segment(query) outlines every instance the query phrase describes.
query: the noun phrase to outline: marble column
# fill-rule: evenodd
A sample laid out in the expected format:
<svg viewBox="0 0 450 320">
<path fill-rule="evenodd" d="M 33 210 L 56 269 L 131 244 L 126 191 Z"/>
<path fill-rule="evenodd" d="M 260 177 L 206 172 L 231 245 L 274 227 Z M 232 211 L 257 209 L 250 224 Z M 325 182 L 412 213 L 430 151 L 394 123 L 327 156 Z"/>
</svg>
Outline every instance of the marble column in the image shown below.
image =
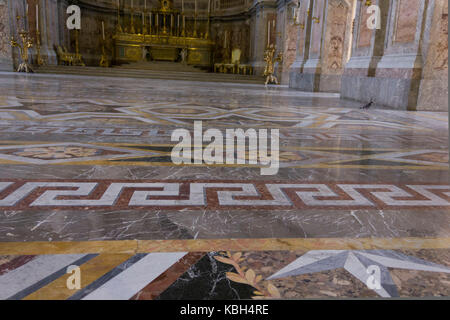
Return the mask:
<svg viewBox="0 0 450 320">
<path fill-rule="evenodd" d="M 293 11 L 297 4 L 297 0 L 277 0 L 277 42 L 279 45 L 279 49 L 283 54 L 283 61 L 277 67 L 276 74 L 280 83 L 286 86 L 289 82 L 289 68 L 296 59 L 297 37 L 297 28 L 299 27 L 294 24 L 293 15 Z"/>
<path fill-rule="evenodd" d="M 264 0 L 262 1 L 255 1 L 250 10 L 250 15 L 251 13 L 253 22 L 252 27 L 253 29 L 251 33 L 253 37 L 252 37 L 251 41 L 252 41 L 251 63 L 254 69 L 254 75 L 262 75 L 264 70 L 265 65 L 264 58 L 264 52 L 266 48 L 267 44 L 267 31 L 268 20 L 272 19 L 276 17 L 276 5 L 275 1 L 270 1 Z"/>
<path fill-rule="evenodd" d="M 444 0 L 435 1 L 435 6 L 431 24 L 426 25 L 431 35 L 425 39 L 424 44 L 425 49 L 424 60 L 424 68 L 422 74 L 422 79 L 420 84 L 418 105 L 416 110 L 444 111 L 448 112 L 448 1 Z"/>
<path fill-rule="evenodd" d="M 297 75 L 296 79 L 295 88 L 304 91 L 319 91 L 320 87 L 321 61 L 323 53 L 323 43 L 325 27 L 326 0 L 315 0 L 313 3 L 312 11 L 310 8 L 311 18 L 311 25 L 309 49 L 309 54 L 307 59 L 303 66 L 303 72 Z"/>
<path fill-rule="evenodd" d="M 423 67 L 423 56 L 425 48 L 426 39 L 428 39 L 430 30 L 427 26 L 431 23 L 433 10 L 435 5 L 435 0 L 403 0 L 383 1 L 376 1 L 381 9 L 381 30 L 369 30 L 367 26 L 368 15 L 364 3 L 358 3 L 356 25 L 358 33 L 354 36 L 352 57 L 345 68 L 341 90 L 341 97 L 360 101 L 364 103 L 372 100 L 377 104 L 400 110 L 417 110 L 418 96 Z"/>
<path fill-rule="evenodd" d="M 67 1 L 61 1 L 59 4 L 57 0 L 39 0 L 42 8 L 40 14 L 43 20 L 43 24 L 41 28 L 42 38 L 42 46 L 45 57 L 47 64 L 52 65 L 57 65 L 57 60 L 55 46 L 60 45 L 65 45 L 65 43 L 61 42 L 59 28 L 66 28 L 65 18 L 67 15 L 65 12 L 68 4 Z M 61 18 L 62 13 L 64 18 Z M 61 25 L 62 21 L 64 23 Z"/>
<path fill-rule="evenodd" d="M 325 28 L 322 54 L 321 59 L 319 91 L 324 92 L 340 92 L 342 75 L 344 70 L 344 67 L 349 57 L 349 51 L 351 46 L 352 32 L 352 23 L 354 10 L 354 5 L 356 5 L 356 1 L 338 0 L 327 0 L 326 5 L 326 15 L 324 18 Z"/>
<path fill-rule="evenodd" d="M 0 0 L 0 71 L 13 71 L 14 66 L 11 47 L 9 43 L 9 39 L 11 34 L 11 22 L 12 24 L 11 17 L 14 16 L 10 13 L 11 7 L 11 0 Z"/>
</svg>

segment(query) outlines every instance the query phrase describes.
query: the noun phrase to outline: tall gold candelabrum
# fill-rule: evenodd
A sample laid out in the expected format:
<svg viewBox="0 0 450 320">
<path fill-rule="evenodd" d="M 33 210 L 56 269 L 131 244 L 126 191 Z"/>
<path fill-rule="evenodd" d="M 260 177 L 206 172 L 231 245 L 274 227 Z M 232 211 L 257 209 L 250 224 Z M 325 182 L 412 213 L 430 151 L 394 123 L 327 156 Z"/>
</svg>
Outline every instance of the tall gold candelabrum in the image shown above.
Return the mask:
<svg viewBox="0 0 450 320">
<path fill-rule="evenodd" d="M 102 39 L 101 41 L 102 51 L 101 59 L 99 65 L 101 67 L 105 67 L 105 68 L 109 67 L 109 62 L 108 58 L 106 54 L 106 50 L 105 47 L 106 41 Z"/>
<path fill-rule="evenodd" d="M 78 66 L 85 66 L 85 64 L 83 61 L 82 56 L 79 51 L 79 31 L 77 28 L 75 31 L 75 55 L 73 63 L 73 65 Z"/>
<path fill-rule="evenodd" d="M 185 15 L 186 14 L 182 13 L 182 29 L 181 36 L 184 37 L 186 36 L 185 23 Z"/>
<path fill-rule="evenodd" d="M 22 42 L 22 44 L 20 44 L 13 38 L 15 37 L 11 37 L 10 41 L 10 45 L 13 47 L 18 47 L 20 51 L 21 61 L 22 61 L 19 66 L 17 70 L 17 72 L 21 72 L 32 73 L 33 71 L 31 67 L 28 63 L 29 55 L 28 49 L 32 47 L 33 45 L 32 40 L 30 39 L 28 31 L 24 29 L 18 32 Z M 16 17 L 18 23 L 16 24 L 19 25 L 20 17 L 20 16 Z"/>
<path fill-rule="evenodd" d="M 120 5 L 118 5 L 117 8 L 117 33 L 123 33 L 123 30 L 121 24 L 120 9 Z"/>
<path fill-rule="evenodd" d="M 277 62 L 281 62 L 283 58 L 283 56 L 281 52 L 275 57 L 275 53 L 276 49 L 274 45 L 275 44 L 270 44 L 267 48 L 264 55 L 264 60 L 266 64 L 264 72 L 264 76 L 266 77 L 265 85 L 267 86 L 267 84 L 272 83 L 278 84 L 278 80 L 276 76 L 274 75 L 275 63 Z"/>
<path fill-rule="evenodd" d="M 42 57 L 40 52 L 41 46 L 41 35 L 39 30 L 36 30 L 36 54 L 37 52 L 36 59 L 36 63 L 38 66 L 42 66 L 45 63 Z"/>
<path fill-rule="evenodd" d="M 210 23 L 210 13 L 208 12 L 207 28 L 206 31 L 205 35 L 205 39 L 209 39 Z"/>
<path fill-rule="evenodd" d="M 193 36 L 194 38 L 197 37 L 197 14 L 195 11 L 194 18 L 194 27 Z"/>
<path fill-rule="evenodd" d="M 130 32 L 131 34 L 135 34 L 136 32 L 134 24 L 134 11 L 132 7 L 131 11 L 130 24 L 131 24 L 130 28 Z"/>
</svg>

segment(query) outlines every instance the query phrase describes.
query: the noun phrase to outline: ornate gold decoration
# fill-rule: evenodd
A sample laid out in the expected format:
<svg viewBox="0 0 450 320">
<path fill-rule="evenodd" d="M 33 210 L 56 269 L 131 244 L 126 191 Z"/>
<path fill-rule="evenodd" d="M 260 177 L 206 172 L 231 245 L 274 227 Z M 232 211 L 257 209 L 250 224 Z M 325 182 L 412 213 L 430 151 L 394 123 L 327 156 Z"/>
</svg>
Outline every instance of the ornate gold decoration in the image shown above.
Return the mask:
<svg viewBox="0 0 450 320">
<path fill-rule="evenodd" d="M 230 265 L 234 267 L 237 273 L 231 272 L 227 272 L 226 275 L 228 279 L 234 282 L 245 284 L 255 288 L 253 299 L 279 299 L 281 296 L 277 288 L 271 283 L 266 281 L 267 285 L 265 289 L 261 284 L 262 276 L 260 275 L 256 275 L 255 271 L 239 265 L 240 262 L 245 261 L 242 257 L 242 253 L 238 252 L 232 255 L 228 250 L 227 252 L 223 252 L 218 255 L 213 257 L 218 261 Z"/>
<path fill-rule="evenodd" d="M 151 9 L 151 24 L 149 23 L 148 33 L 138 34 L 124 30 L 121 32 L 117 31 L 113 38 L 115 41 L 115 55 L 117 63 L 125 63 L 141 61 L 143 57 L 149 55 L 151 59 L 155 60 L 174 61 L 180 60 L 181 56 L 181 52 L 185 47 L 185 60 L 189 64 L 203 66 L 211 66 L 211 60 L 214 42 L 210 40 L 209 31 L 210 24 L 208 22 L 208 29 L 203 36 L 197 33 L 195 28 L 192 36 L 188 36 L 185 27 L 185 15 L 174 8 L 172 0 L 160 0 L 159 7 Z M 174 26 L 177 22 L 178 31 Z M 119 30 L 118 26 L 115 30 Z"/>
<path fill-rule="evenodd" d="M 17 70 L 17 72 L 21 72 L 32 73 L 33 71 L 31 67 L 28 63 L 29 54 L 27 50 L 33 46 L 32 40 L 30 39 L 28 31 L 24 29 L 18 32 L 22 42 L 22 44 L 20 44 L 13 38 L 15 37 L 11 37 L 10 41 L 10 45 L 13 47 L 18 47 L 20 51 L 20 54 L 22 62 L 20 64 Z M 19 25 L 20 18 L 19 14 L 18 16 L 16 16 L 17 21 L 17 25 Z"/>
<path fill-rule="evenodd" d="M 320 18 L 318 17 L 312 17 L 313 22 L 318 23 L 316 24 L 320 23 Z"/>
<path fill-rule="evenodd" d="M 280 52 L 275 58 L 275 53 L 276 49 L 274 45 L 272 43 L 266 50 L 264 56 L 264 60 L 266 64 L 264 72 L 264 76 L 266 77 L 265 85 L 269 84 L 271 82 L 277 84 L 278 84 L 278 80 L 276 76 L 274 76 L 274 66 L 276 62 L 281 62 L 283 57 L 282 52 Z"/>
</svg>

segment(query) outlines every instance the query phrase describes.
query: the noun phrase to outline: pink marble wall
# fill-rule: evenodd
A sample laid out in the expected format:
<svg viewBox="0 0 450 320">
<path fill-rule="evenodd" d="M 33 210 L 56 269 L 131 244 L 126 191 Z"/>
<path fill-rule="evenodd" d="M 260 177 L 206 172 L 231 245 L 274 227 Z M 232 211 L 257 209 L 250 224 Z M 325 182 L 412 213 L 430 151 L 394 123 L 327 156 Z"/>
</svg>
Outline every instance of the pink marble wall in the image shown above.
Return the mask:
<svg viewBox="0 0 450 320">
<path fill-rule="evenodd" d="M 283 53 L 283 58 L 282 67 L 283 73 L 281 78 L 283 83 L 288 83 L 289 79 L 289 69 L 292 64 L 296 59 L 297 39 L 297 28 L 299 27 L 292 23 L 286 23 L 285 31 L 285 35 Z"/>
<path fill-rule="evenodd" d="M 431 28 L 430 43 L 426 57 L 425 66 L 423 72 L 423 78 L 420 85 L 418 110 L 429 110 L 448 111 L 448 2 L 445 0 L 437 0 Z"/>
<path fill-rule="evenodd" d="M 10 35 L 9 28 L 9 17 L 7 4 L 6 3 L 2 5 L 0 5 L 0 59 L 11 59 L 11 48 L 9 42 Z"/>
<path fill-rule="evenodd" d="M 397 14 L 397 18 L 395 34 L 395 42 L 405 43 L 414 41 L 415 37 L 417 24 L 419 15 L 420 0 L 399 0 Z"/>
</svg>

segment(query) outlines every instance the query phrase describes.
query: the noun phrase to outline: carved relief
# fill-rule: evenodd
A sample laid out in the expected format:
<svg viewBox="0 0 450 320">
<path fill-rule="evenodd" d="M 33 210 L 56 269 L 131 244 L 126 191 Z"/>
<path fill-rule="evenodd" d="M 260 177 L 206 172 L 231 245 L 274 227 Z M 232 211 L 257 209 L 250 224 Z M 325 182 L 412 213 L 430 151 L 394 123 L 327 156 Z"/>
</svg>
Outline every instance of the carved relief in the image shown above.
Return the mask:
<svg viewBox="0 0 450 320">
<path fill-rule="evenodd" d="M 10 58 L 11 56 L 9 42 L 9 29 L 7 24 L 9 20 L 8 17 L 8 12 L 6 3 L 2 5 L 0 3 L 0 59 L 3 58 Z"/>
<path fill-rule="evenodd" d="M 339 36 L 335 36 L 331 38 L 330 46 L 329 61 L 329 68 L 333 70 L 341 69 L 342 67 L 342 62 L 341 64 L 343 51 L 342 49 L 343 47 L 343 39 Z"/>
<path fill-rule="evenodd" d="M 341 70 L 343 67 L 344 41 L 346 33 L 346 24 L 347 18 L 348 8 L 343 2 L 345 1 L 330 1 L 330 5 L 328 11 L 328 17 L 329 21 L 327 26 L 326 43 L 327 48 L 326 65 L 330 71 L 335 72 Z"/>
</svg>

